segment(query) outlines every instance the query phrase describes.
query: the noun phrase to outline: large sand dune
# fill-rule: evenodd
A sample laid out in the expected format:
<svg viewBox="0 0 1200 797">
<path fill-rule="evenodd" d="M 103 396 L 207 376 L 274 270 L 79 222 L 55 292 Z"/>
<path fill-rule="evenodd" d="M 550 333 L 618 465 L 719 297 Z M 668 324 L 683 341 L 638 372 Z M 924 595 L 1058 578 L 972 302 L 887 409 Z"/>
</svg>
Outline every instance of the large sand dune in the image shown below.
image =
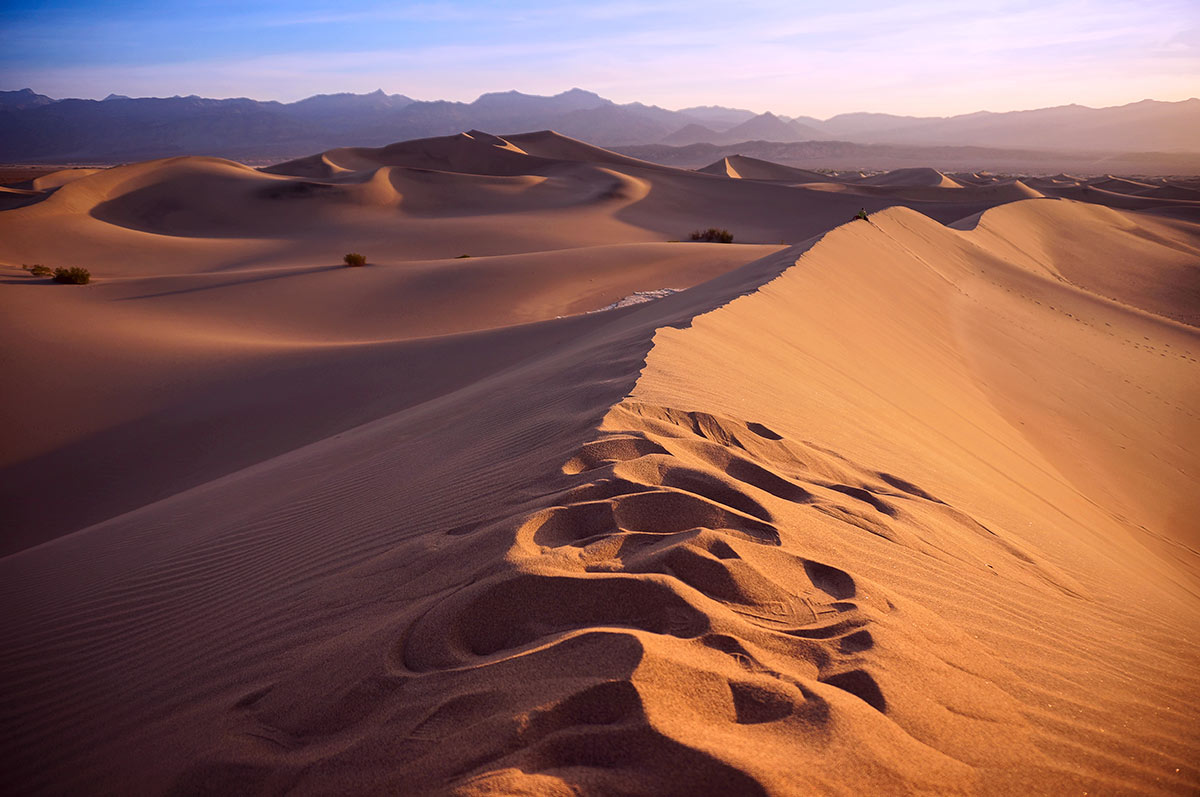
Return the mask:
<svg viewBox="0 0 1200 797">
<path fill-rule="evenodd" d="M 547 133 L 499 138 L 473 131 L 463 136 L 325 153 L 260 172 L 220 159 L 173 159 L 45 180 L 30 204 L 0 213 L 5 386 L 1 504 L 9 521 L 0 568 L 0 658 L 7 697 L 0 752 L 5 781 L 20 792 L 603 794 L 1014 793 L 1188 793 L 1200 787 L 1200 524 L 1200 331 L 1200 227 L 1176 214 L 1186 185 L 1048 179 L 1039 183 L 953 178 L 928 170 L 812 187 L 769 176 L 699 174 L 646 164 Z M 83 288 L 28 278 L 19 263 L 87 264 L 99 279 Z M 734 230 L 735 245 L 670 242 L 711 224 Z M 589 314 L 637 290 L 686 289 L 656 301 Z M 1148 198 L 1155 212 L 1115 209 L 1101 194 Z M 335 265 L 352 248 L 370 255 L 366 269 Z M 1037 196 L 1076 189 L 1098 204 Z M 866 202 L 870 220 L 847 221 Z"/>
</svg>

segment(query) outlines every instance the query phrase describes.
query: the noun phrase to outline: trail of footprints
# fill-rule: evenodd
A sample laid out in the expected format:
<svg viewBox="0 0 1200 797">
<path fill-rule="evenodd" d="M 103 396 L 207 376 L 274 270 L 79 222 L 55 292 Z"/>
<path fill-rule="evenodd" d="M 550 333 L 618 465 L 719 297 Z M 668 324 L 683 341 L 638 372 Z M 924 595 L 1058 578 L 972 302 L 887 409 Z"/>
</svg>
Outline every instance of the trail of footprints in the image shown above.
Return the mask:
<svg viewBox="0 0 1200 797">
<path fill-rule="evenodd" d="M 524 771 L 582 766 L 606 769 L 630 762 L 611 758 L 633 736 L 647 756 L 694 756 L 695 782 L 660 784 L 662 793 L 695 793 L 715 778 L 734 777 L 725 763 L 675 738 L 652 708 L 666 700 L 672 717 L 684 712 L 711 723 L 777 727 L 782 733 L 802 726 L 804 735 L 831 733 L 848 700 L 859 700 L 885 717 L 890 712 L 887 692 L 873 673 L 879 626 L 895 608 L 880 588 L 803 552 L 846 535 L 861 545 L 901 545 L 900 557 L 927 556 L 974 568 L 982 575 L 1048 581 L 1073 594 L 1061 575 L 973 518 L 901 477 L 860 467 L 834 451 L 785 438 L 763 425 L 627 399 L 608 411 L 597 439 L 583 446 L 563 467 L 571 486 L 542 499 L 544 507 L 454 536 L 498 532 L 514 541 L 504 561 L 468 586 L 437 601 L 411 625 L 392 650 L 389 672 L 414 684 L 427 682 L 424 701 L 411 706 L 411 738 L 432 743 L 446 735 L 472 732 L 503 739 L 499 756 L 469 763 L 459 777 L 514 766 Z"/>
<path fill-rule="evenodd" d="M 255 751 L 295 757 L 306 744 L 322 755 L 379 754 L 371 729 L 388 723 L 394 755 L 431 784 L 474 781 L 508 771 L 536 772 L 589 766 L 595 779 L 632 767 L 652 774 L 664 757 L 678 763 L 669 780 L 646 787 L 659 793 L 689 794 L 717 788 L 732 793 L 756 793 L 752 777 L 685 741 L 655 711 L 686 712 L 699 722 L 803 729 L 804 736 L 834 731 L 838 706 L 856 700 L 887 716 L 889 698 L 872 672 L 879 623 L 895 608 L 880 590 L 834 565 L 804 556 L 813 535 L 857 535 L 858 543 L 904 546 L 909 554 L 959 559 L 994 577 L 995 571 L 953 543 L 959 534 L 986 539 L 1020 568 L 1037 569 L 1037 564 L 973 519 L 900 477 L 859 467 L 835 452 L 784 438 L 761 424 L 627 400 L 610 409 L 597 436 L 562 467 L 569 486 L 535 500 L 542 508 L 444 532 L 461 545 L 482 533 L 513 541 L 505 556 L 463 585 L 412 607 L 379 672 L 345 693 L 304 707 L 264 689 L 241 702 Z M 920 519 L 953 531 L 939 534 Z M 598 790 L 620 791 L 616 781 Z"/>
<path fill-rule="evenodd" d="M 688 641 L 731 657 L 751 680 L 729 684 L 737 722 L 764 722 L 787 718 L 802 707 L 753 679 L 765 677 L 791 686 L 785 692 L 823 703 L 801 683 L 805 678 L 843 689 L 884 713 L 888 700 L 865 667 L 863 656 L 874 644 L 858 583 L 842 569 L 792 553 L 782 545 L 781 533 L 795 545 L 804 539 L 800 530 L 781 529 L 767 503 L 810 504 L 823 515 L 896 542 L 909 542 L 887 522 L 899 513 L 890 496 L 945 506 L 916 486 L 889 474 L 871 473 L 875 488 L 864 487 L 863 472 L 834 453 L 788 441 L 762 425 L 626 400 L 609 411 L 602 437 L 586 445 L 563 467 L 578 483 L 549 500 L 555 504 L 514 520 L 515 542 L 508 567 L 442 600 L 416 622 L 397 651 L 397 667 L 412 674 L 472 670 L 561 646 L 588 634 L 640 631 Z M 886 600 L 878 597 L 870 605 L 888 612 Z M 768 667 L 766 660 L 788 662 L 788 667 Z"/>
</svg>

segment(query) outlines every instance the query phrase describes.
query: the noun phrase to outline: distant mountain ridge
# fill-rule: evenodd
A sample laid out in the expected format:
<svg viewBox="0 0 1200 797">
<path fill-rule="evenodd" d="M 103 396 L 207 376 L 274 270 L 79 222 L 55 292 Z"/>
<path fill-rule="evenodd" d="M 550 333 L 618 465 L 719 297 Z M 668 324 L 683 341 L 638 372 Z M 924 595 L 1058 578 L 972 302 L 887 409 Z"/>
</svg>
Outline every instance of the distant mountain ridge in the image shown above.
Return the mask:
<svg viewBox="0 0 1200 797">
<path fill-rule="evenodd" d="M 379 146 L 400 140 L 454 134 L 471 128 L 505 132 L 551 129 L 602 147 L 707 144 L 723 146 L 749 141 L 788 143 L 824 141 L 915 146 L 971 146 L 1106 153 L 1155 152 L 1200 152 L 1200 98 L 1171 103 L 1149 100 L 1099 110 L 1076 105 L 1003 113 L 982 112 L 952 117 L 910 117 L 871 113 L 842 114 L 823 121 L 809 116 L 792 118 L 719 106 L 698 106 L 675 111 L 640 103 L 619 104 L 578 87 L 549 97 L 512 91 L 483 94 L 473 102 L 423 101 L 383 91 L 318 95 L 290 103 L 242 98 L 212 99 L 198 97 L 132 98 L 111 94 L 103 100 L 54 99 L 27 89 L 0 92 L 0 162 L 108 163 L 185 154 L 212 155 L 251 161 L 282 160 L 340 146 Z"/>
</svg>

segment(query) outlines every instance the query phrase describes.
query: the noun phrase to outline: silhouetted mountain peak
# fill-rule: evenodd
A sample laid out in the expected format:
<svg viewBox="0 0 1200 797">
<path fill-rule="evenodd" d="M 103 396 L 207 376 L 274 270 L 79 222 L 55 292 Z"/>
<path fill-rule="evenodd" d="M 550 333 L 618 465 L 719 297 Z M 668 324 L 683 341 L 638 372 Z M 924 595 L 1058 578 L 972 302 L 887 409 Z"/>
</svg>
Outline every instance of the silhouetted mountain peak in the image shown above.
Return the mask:
<svg viewBox="0 0 1200 797">
<path fill-rule="evenodd" d="M 0 109 L 16 110 L 39 107 L 52 104 L 58 101 L 47 96 L 38 94 L 28 87 L 17 91 L 0 91 Z"/>
<path fill-rule="evenodd" d="M 608 103 L 610 102 L 594 92 L 588 91 L 581 88 L 575 87 L 554 96 L 560 98 L 588 98 L 599 103 Z"/>
<path fill-rule="evenodd" d="M 469 105 L 477 109 L 498 110 L 509 112 L 526 112 L 532 109 L 565 112 L 577 110 L 585 110 L 613 104 L 595 93 L 576 88 L 552 96 L 532 95 L 513 90 L 502 92 L 485 93 Z"/>
</svg>

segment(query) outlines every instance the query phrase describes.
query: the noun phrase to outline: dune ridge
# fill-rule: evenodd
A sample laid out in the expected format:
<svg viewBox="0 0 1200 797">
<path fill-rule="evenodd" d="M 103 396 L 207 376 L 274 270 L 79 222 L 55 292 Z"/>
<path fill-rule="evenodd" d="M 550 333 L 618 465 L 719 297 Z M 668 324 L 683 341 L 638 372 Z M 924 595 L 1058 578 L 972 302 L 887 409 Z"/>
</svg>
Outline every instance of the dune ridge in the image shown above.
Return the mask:
<svg viewBox="0 0 1200 797">
<path fill-rule="evenodd" d="M 986 501 L 958 506 L 922 488 L 934 472 L 915 477 L 901 440 L 883 443 L 891 473 L 862 466 L 843 453 L 781 433 L 762 423 L 669 406 L 743 406 L 822 436 L 848 427 L 794 414 L 794 376 L 770 368 L 780 404 L 729 391 L 731 373 L 762 379 L 762 359 L 779 356 L 767 330 L 796 344 L 802 337 L 772 321 L 794 317 L 794 307 L 763 309 L 811 291 L 798 273 L 849 262 L 827 251 L 840 245 L 884 244 L 901 274 L 887 282 L 921 282 L 955 302 L 963 291 L 1010 290 L 1004 279 L 932 265 L 912 252 L 895 255 L 894 245 L 920 246 L 918 229 L 943 246 L 956 235 L 910 212 L 890 211 L 873 219 L 874 229 L 835 230 L 774 282 L 680 330 L 660 330 L 633 395 L 606 414 L 598 436 L 563 467 L 583 480 L 516 525 L 508 570 L 438 603 L 405 636 L 403 665 L 419 673 L 517 667 L 512 658 L 551 659 L 546 671 L 589 673 L 573 651 L 642 651 L 623 711 L 596 703 L 623 693 L 605 679 L 556 703 L 553 714 L 570 716 L 574 729 L 553 722 L 557 739 L 519 736 L 521 748 L 465 782 L 462 794 L 542 788 L 548 775 L 595 792 L 639 790 L 647 783 L 599 750 L 640 726 L 666 758 L 683 761 L 662 736 L 706 756 L 687 765 L 697 776 L 660 789 L 683 794 L 714 782 L 752 793 L 910 788 L 925 791 L 1003 793 L 1104 787 L 1134 792 L 1174 791 L 1195 783 L 1196 649 L 1177 634 L 1196 618 L 1195 589 L 1176 575 L 1153 591 L 1154 608 L 1132 609 L 1124 585 L 1139 567 L 1170 573 L 1147 549 L 1165 536 L 1185 551 L 1197 542 L 1167 517 L 1148 529 L 1119 518 L 1103 491 L 1061 476 L 1036 433 L 1016 432 L 1017 412 L 958 442 L 968 463 L 994 456 L 1021 463 L 1034 477 L 993 495 L 964 468 L 954 480 L 942 473 L 937 494 L 987 496 Z M 954 414 L 992 415 L 998 409 L 969 391 L 979 377 L 967 369 Z M 1139 697 L 1096 687 L 1121 683 L 1126 667 L 1148 668 Z M 1196 351 L 1196 332 L 1152 320 L 1159 336 Z M 1031 488 L 1061 512 L 1048 517 L 1025 507 Z M 1074 720 L 1065 726 L 1041 701 L 1067 701 Z M 1061 551 L 1084 546 L 1101 555 L 1083 567 Z M 1195 456 L 1183 448 L 1155 448 L 1194 470 Z M 1138 410 L 1162 424 L 1158 402 L 1143 399 Z M 1037 517 L 1042 528 L 1032 536 L 1015 516 Z M 1079 324 L 1126 311 L 1105 306 Z M 860 747 L 854 750 L 836 729 L 847 725 Z M 1104 730 L 1118 727 L 1123 735 L 1111 749 Z M 998 578 L 1010 600 L 993 601 Z M 1167 705 L 1177 714 L 1167 721 L 1155 706 Z M 919 419 L 907 434 L 928 436 Z M 971 353 L 970 335 L 953 341 Z M 1082 346 L 1056 363 L 1081 358 Z M 1107 656 L 1112 669 L 1088 665 Z M 731 770 L 754 782 L 731 780 Z"/>
</svg>

